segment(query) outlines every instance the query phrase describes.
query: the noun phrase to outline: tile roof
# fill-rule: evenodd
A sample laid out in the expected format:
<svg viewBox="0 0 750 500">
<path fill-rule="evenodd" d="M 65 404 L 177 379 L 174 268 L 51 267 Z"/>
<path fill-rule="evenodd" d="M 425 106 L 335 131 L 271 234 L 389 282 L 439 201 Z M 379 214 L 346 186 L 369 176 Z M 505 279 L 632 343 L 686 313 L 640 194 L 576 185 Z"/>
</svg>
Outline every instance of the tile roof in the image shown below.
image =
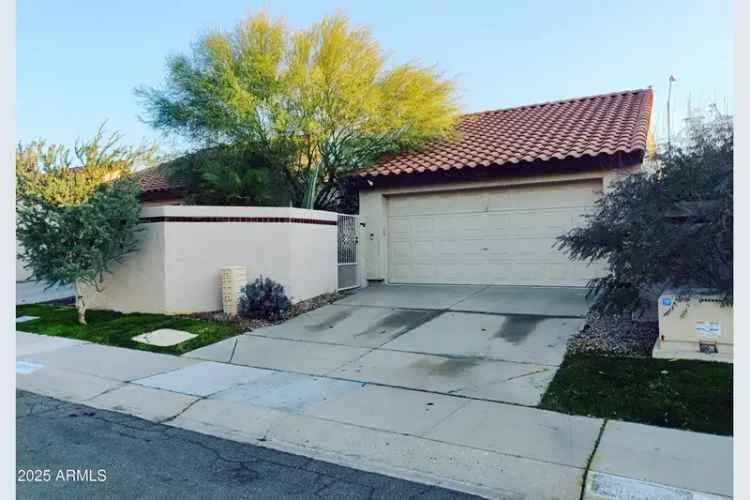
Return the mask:
<svg viewBox="0 0 750 500">
<path fill-rule="evenodd" d="M 135 173 L 135 177 L 144 193 L 151 192 L 167 192 L 179 187 L 180 186 L 172 186 L 165 171 L 167 166 L 163 164 L 157 166 L 148 168 Z"/>
<path fill-rule="evenodd" d="M 526 162 L 588 157 L 645 151 L 649 127 L 653 96 L 651 89 L 641 89 L 468 114 L 458 118 L 455 137 L 430 143 L 422 151 L 405 153 L 383 158 L 373 166 L 358 173 L 365 177 L 418 173 L 467 168 L 506 166 Z"/>
</svg>

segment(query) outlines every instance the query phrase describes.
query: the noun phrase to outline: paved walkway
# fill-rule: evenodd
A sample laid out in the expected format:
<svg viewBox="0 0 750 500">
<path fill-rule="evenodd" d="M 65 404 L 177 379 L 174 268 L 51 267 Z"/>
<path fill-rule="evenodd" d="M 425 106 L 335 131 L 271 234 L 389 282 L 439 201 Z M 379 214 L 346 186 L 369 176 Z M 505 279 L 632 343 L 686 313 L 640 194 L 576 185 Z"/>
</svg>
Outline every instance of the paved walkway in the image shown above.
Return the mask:
<svg viewBox="0 0 750 500">
<path fill-rule="evenodd" d="M 50 470 L 50 482 L 17 482 L 17 496 L 24 499 L 89 499 L 93 498 L 192 499 L 220 498 L 271 499 L 423 500 L 476 498 L 461 493 L 357 470 L 249 444 L 239 443 L 147 421 L 130 416 L 48 398 L 25 392 L 18 392 L 16 406 L 17 468 L 27 470 Z M 106 474 L 105 482 L 72 481 L 64 480 L 66 471 L 74 467 L 83 472 L 89 469 Z"/>
<path fill-rule="evenodd" d="M 77 403 L 130 414 L 158 423 L 246 443 L 250 443 L 347 466 L 493 498 L 534 499 L 579 499 L 584 486 L 584 498 L 601 500 L 615 498 L 715 499 L 732 497 L 732 438 L 560 414 L 523 406 L 473 398 L 470 394 L 444 394 L 357 380 L 327 368 L 333 364 L 347 362 L 342 350 L 310 353 L 304 366 L 283 366 L 290 358 L 264 349 L 262 337 L 242 347 L 237 339 L 235 347 L 258 359 L 259 366 L 245 366 L 129 350 L 31 334 L 17 334 L 17 382 L 19 389 Z M 287 340 L 290 352 L 306 344 Z M 274 369 L 262 367 L 271 356 L 276 356 Z"/>
<path fill-rule="evenodd" d="M 16 281 L 16 305 L 37 303 L 73 297 L 74 293 L 72 286 L 54 286 L 48 289 L 46 283 L 35 281 L 26 281 L 20 282 Z"/>
</svg>

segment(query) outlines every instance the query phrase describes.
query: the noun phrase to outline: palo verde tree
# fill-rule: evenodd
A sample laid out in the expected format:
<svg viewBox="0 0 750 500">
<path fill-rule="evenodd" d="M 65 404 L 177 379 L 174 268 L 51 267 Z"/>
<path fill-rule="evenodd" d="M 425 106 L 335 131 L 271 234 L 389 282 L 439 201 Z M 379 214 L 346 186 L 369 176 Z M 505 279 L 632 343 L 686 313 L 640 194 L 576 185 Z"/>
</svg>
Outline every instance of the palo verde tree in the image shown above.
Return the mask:
<svg viewBox="0 0 750 500">
<path fill-rule="evenodd" d="M 79 322 L 85 325 L 86 299 L 85 289 L 100 293 L 105 273 L 110 272 L 114 264 L 122 262 L 126 255 L 136 250 L 136 234 L 140 216 L 139 187 L 129 174 L 133 166 L 150 162 L 156 149 L 154 145 L 131 147 L 119 145 L 120 135 L 116 133 L 107 136 L 101 127 L 92 140 L 76 142 L 74 154 L 78 164 L 72 167 L 71 153 L 67 148 L 38 141 L 26 146 L 18 145 L 16 160 L 17 197 L 16 209 L 17 217 L 16 236 L 21 245 L 18 257 L 31 272 L 32 279 L 43 281 L 50 286 L 57 284 L 74 284 Z"/>
<path fill-rule="evenodd" d="M 385 153 L 420 147 L 428 141 L 450 133 L 457 113 L 453 84 L 439 75 L 434 69 L 411 63 L 387 67 L 383 52 L 367 29 L 350 27 L 347 19 L 342 13 L 327 18 L 307 29 L 291 32 L 281 20 L 272 20 L 264 13 L 243 20 L 232 32 L 211 32 L 199 39 L 190 55 L 179 55 L 169 59 L 166 86 L 160 89 L 144 88 L 136 90 L 146 106 L 149 123 L 161 130 L 182 135 L 201 148 L 229 145 L 249 150 L 287 181 L 290 201 L 296 206 L 336 209 L 345 190 L 346 176 Z"/>
<path fill-rule="evenodd" d="M 597 202 L 597 210 L 584 226 L 573 230 L 557 239 L 559 246 L 569 252 L 572 258 L 583 260 L 604 260 L 608 265 L 608 274 L 590 281 L 589 285 L 596 293 L 595 309 L 606 312 L 638 311 L 645 308 L 644 297 L 662 292 L 667 288 L 675 289 L 682 296 L 707 290 L 721 294 L 725 306 L 733 300 L 733 127 L 730 117 L 717 115 L 709 121 L 691 124 L 686 131 L 687 140 L 660 155 L 658 168 L 653 172 L 644 172 L 627 176 Z"/>
</svg>

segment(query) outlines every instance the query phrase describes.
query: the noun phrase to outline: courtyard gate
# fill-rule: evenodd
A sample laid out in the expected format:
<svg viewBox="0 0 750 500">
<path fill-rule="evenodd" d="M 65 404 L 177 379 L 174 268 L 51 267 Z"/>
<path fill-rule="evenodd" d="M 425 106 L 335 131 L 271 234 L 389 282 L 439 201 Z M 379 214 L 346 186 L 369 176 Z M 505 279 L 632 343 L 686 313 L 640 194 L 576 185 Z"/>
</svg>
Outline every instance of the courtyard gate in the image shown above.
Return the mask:
<svg viewBox="0 0 750 500">
<path fill-rule="evenodd" d="M 359 221 L 359 217 L 355 215 L 351 215 L 339 214 L 337 222 L 338 232 L 338 290 L 344 290 L 354 288 L 359 286 L 358 274 L 358 252 L 359 240 L 358 235 Z"/>
</svg>

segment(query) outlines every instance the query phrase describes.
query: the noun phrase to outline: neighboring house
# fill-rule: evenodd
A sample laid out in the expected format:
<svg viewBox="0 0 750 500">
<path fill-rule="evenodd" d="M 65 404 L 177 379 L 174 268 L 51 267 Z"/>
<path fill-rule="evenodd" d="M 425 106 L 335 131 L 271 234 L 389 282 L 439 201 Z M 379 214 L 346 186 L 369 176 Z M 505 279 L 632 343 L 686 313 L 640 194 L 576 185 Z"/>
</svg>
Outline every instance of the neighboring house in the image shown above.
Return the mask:
<svg viewBox="0 0 750 500">
<path fill-rule="evenodd" d="M 557 236 L 583 223 L 598 197 L 621 175 L 640 170 L 647 147 L 653 96 L 649 88 L 469 114 L 460 118 L 455 138 L 434 143 L 422 151 L 392 156 L 359 173 L 361 221 L 366 224 L 365 259 L 367 279 L 394 283 L 580 286 L 604 272 L 604 264 L 575 262 L 554 247 Z"/>
<path fill-rule="evenodd" d="M 141 171 L 136 174 L 136 178 L 140 185 L 142 190 L 141 197 L 141 203 L 143 207 L 172 205 L 184 205 L 184 193 L 180 185 L 170 182 L 166 169 L 169 168 L 163 164 L 158 166 L 152 167 Z"/>
</svg>

